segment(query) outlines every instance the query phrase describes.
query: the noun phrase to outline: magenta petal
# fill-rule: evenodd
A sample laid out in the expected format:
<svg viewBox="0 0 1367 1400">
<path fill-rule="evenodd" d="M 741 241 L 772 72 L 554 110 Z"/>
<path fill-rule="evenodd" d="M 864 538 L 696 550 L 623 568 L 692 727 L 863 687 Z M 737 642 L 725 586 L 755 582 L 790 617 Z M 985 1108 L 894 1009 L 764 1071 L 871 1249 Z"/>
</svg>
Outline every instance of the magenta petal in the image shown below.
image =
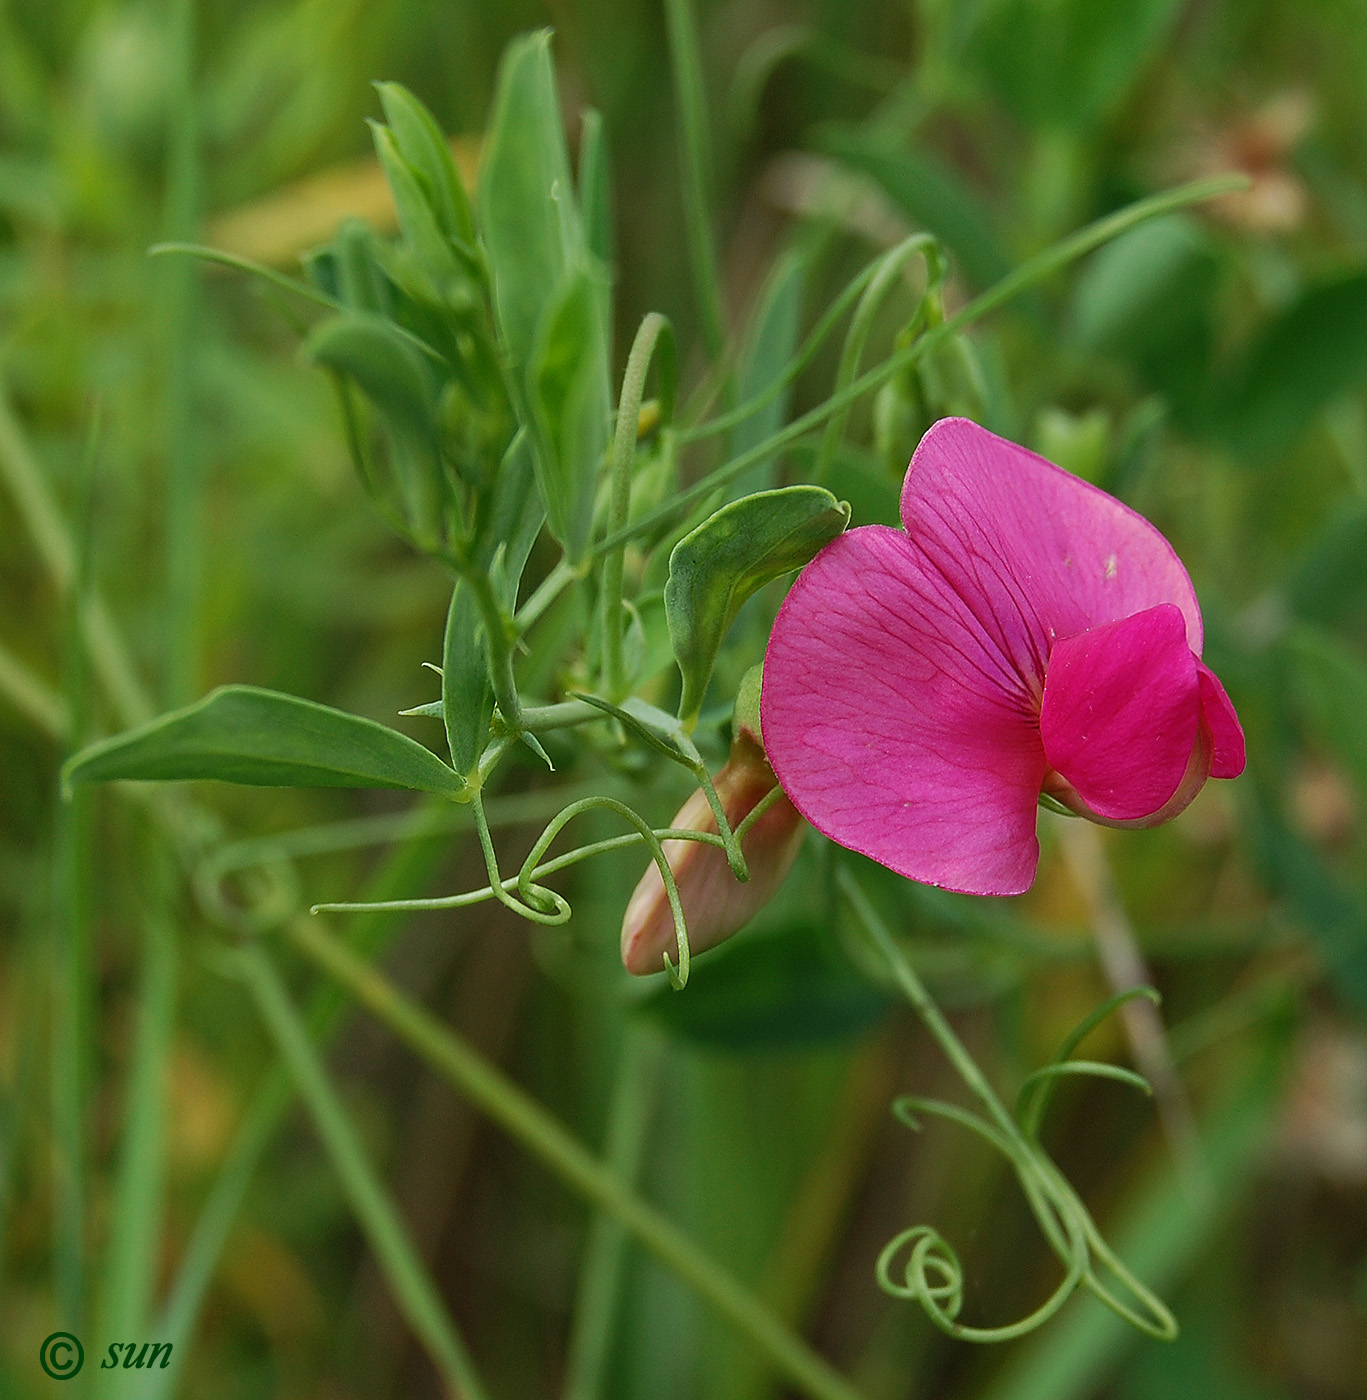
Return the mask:
<svg viewBox="0 0 1367 1400">
<path fill-rule="evenodd" d="M 915 451 L 902 489 L 901 512 L 908 536 L 930 566 L 940 571 L 1021 673 L 1041 678 L 1054 641 L 1165 603 L 1175 604 L 1184 617 L 1188 648 L 1199 656 L 1203 637 L 1199 606 L 1184 567 L 1158 529 L 1114 498 L 1029 451 L 963 419 L 943 419 L 931 426 Z"/>
<path fill-rule="evenodd" d="M 1157 812 L 1176 793 L 1193 752 L 1200 715 L 1196 661 L 1188 645 L 1184 617 L 1170 602 L 1065 639 L 1056 645 L 1049 660 L 1039 727 L 1048 764 L 1068 781 L 1086 806 L 1099 816 L 1113 820 L 1136 820 Z"/>
<path fill-rule="evenodd" d="M 1219 680 L 1210 669 L 1198 660 L 1197 665 L 1202 716 L 1211 734 L 1212 753 L 1211 776 L 1217 778 L 1235 778 L 1243 772 L 1245 765 L 1245 743 L 1244 734 L 1233 705 Z"/>
<path fill-rule="evenodd" d="M 974 894 L 1014 894 L 1030 887 L 1038 858 L 1035 824 L 1037 797 L 1047 767 L 1034 720 L 1035 697 L 993 634 L 900 531 L 872 525 L 851 531 L 831 543 L 799 577 L 778 615 L 766 656 L 761 710 L 765 750 L 781 783 L 802 815 L 828 837 L 918 881 Z"/>
</svg>

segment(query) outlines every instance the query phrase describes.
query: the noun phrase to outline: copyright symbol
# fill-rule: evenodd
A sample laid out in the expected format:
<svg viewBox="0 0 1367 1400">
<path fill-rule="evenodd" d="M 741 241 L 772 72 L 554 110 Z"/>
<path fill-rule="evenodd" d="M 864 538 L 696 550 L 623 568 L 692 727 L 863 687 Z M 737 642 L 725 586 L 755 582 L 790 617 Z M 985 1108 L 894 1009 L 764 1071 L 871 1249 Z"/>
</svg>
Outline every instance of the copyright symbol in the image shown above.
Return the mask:
<svg viewBox="0 0 1367 1400">
<path fill-rule="evenodd" d="M 40 1349 L 40 1363 L 45 1373 L 50 1377 L 60 1380 L 68 1379 L 76 1375 L 82 1368 L 84 1357 L 82 1344 L 73 1334 L 66 1332 L 55 1332 L 44 1340 Z"/>
</svg>

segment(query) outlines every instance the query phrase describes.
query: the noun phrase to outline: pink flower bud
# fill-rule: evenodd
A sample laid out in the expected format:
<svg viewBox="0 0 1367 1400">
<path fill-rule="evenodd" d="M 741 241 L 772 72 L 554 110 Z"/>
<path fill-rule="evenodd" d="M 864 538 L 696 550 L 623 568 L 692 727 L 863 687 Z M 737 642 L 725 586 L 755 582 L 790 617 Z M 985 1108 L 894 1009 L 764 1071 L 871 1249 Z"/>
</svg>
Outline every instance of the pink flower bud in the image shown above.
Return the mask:
<svg viewBox="0 0 1367 1400">
<path fill-rule="evenodd" d="M 805 824 L 787 796 L 782 794 L 745 835 L 742 848 L 751 876 L 747 883 L 736 880 L 720 847 L 693 841 L 667 840 L 662 846 L 679 889 L 691 951 L 696 953 L 716 945 L 740 929 L 774 896 L 793 864 L 805 833 Z M 621 936 L 622 961 L 629 972 L 640 975 L 662 971 L 665 952 L 675 958 L 676 935 L 664 885 L 656 864 L 650 864 L 627 905 Z M 734 742 L 727 762 L 713 781 L 724 812 L 733 829 L 774 789 L 777 781 L 758 742 L 742 727 Z M 704 792 L 700 789 L 689 798 L 670 824 L 673 828 L 715 833 L 718 828 Z"/>
</svg>

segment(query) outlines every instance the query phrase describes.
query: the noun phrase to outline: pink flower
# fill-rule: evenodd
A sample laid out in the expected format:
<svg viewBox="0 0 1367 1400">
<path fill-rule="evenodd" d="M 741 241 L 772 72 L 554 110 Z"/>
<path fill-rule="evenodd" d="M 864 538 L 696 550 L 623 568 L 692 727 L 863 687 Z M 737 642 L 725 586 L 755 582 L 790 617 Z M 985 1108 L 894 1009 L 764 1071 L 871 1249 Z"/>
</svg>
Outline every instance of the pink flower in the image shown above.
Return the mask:
<svg viewBox="0 0 1367 1400">
<path fill-rule="evenodd" d="M 931 426 L 911 459 L 900 500 L 905 531 L 874 525 L 849 531 L 828 545 L 797 579 L 780 612 L 767 650 L 761 708 L 766 751 L 778 778 L 802 815 L 824 834 L 912 879 L 972 894 L 1016 894 L 1031 886 L 1037 865 L 1036 808 L 1041 792 L 1108 826 L 1152 826 L 1181 812 L 1209 777 L 1236 777 L 1244 767 L 1243 730 L 1219 681 L 1201 661 L 1202 619 L 1190 580 L 1170 545 L 1152 525 L 1104 492 L 965 419 L 945 419 Z"/>
<path fill-rule="evenodd" d="M 774 896 L 795 860 L 807 828 L 790 801 L 782 794 L 747 832 L 741 844 L 751 878 L 742 885 L 733 874 L 723 851 L 715 846 L 684 840 L 663 841 L 663 849 L 678 886 L 692 953 L 715 946 L 741 928 Z M 677 939 L 660 871 L 652 862 L 640 880 L 625 912 L 621 937 L 622 962 L 630 973 L 642 975 L 661 971 L 666 951 L 673 957 Z M 748 730 L 739 728 L 728 760 L 713 782 L 729 823 L 735 828 L 777 784 L 759 742 Z M 690 797 L 671 823 L 673 829 L 717 833 L 716 820 L 701 788 Z"/>
</svg>

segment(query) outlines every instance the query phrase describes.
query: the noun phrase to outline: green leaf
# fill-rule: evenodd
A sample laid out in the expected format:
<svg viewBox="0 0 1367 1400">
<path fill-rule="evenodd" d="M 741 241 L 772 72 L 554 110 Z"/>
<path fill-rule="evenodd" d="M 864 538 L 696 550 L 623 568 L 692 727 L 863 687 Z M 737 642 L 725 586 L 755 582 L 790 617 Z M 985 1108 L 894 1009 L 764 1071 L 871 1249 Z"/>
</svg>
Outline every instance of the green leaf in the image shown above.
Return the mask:
<svg viewBox="0 0 1367 1400">
<path fill-rule="evenodd" d="M 566 282 L 559 296 L 547 306 L 530 367 L 530 395 L 534 422 L 537 471 L 549 527 L 573 565 L 585 557 L 592 526 L 595 490 L 608 439 L 610 408 L 602 318 L 601 288 L 594 274 L 583 268 Z"/>
<path fill-rule="evenodd" d="M 1097 251 L 1076 284 L 1071 316 L 1072 335 L 1082 349 L 1120 354 L 1133 362 L 1152 386 L 1164 394 L 1180 421 L 1193 429 L 1208 420 L 1212 398 L 1212 363 L 1214 304 L 1221 266 L 1218 246 L 1198 222 L 1182 213 L 1144 224 Z"/>
<path fill-rule="evenodd" d="M 377 409 L 390 432 L 397 477 L 405 515 L 419 540 L 434 540 L 440 528 L 441 502 L 445 489 L 437 437 L 435 383 L 421 352 L 391 323 L 377 316 L 350 313 L 324 322 L 310 336 L 305 348 L 315 361 L 355 381 Z"/>
<path fill-rule="evenodd" d="M 579 158 L 579 195 L 585 243 L 592 256 L 606 266 L 612 265 L 614 254 L 614 228 L 612 202 L 611 170 L 602 117 L 597 110 L 590 108 L 583 111 Z"/>
<path fill-rule="evenodd" d="M 399 788 L 459 797 L 465 788 L 461 778 L 421 744 L 381 724 L 297 697 L 255 687 L 234 685 L 218 688 L 199 702 L 80 751 L 63 768 L 63 784 L 125 780 L 172 781 L 206 779 L 265 786 Z"/>
<path fill-rule="evenodd" d="M 352 378 L 388 420 L 431 434 L 435 416 L 435 384 L 421 353 L 392 323 L 379 316 L 356 313 L 330 318 L 315 329 L 306 343 L 306 352 L 316 362 Z"/>
<path fill-rule="evenodd" d="M 1185 214 L 1174 214 L 1137 227 L 1096 252 L 1076 282 L 1071 315 L 1072 333 L 1082 348 L 1139 352 L 1160 348 L 1189 317 L 1191 299 L 1208 295 L 1213 251 L 1210 237 L 1196 220 Z"/>
<path fill-rule="evenodd" d="M 400 153 L 392 131 L 382 124 L 371 122 L 373 141 L 396 207 L 403 235 L 429 288 L 429 295 L 443 303 L 451 301 L 464 280 L 464 273 L 449 237 L 441 228 L 429 194 L 417 174 Z"/>
<path fill-rule="evenodd" d="M 478 195 L 481 231 L 493 273 L 498 327 L 515 364 L 523 367 L 530 361 L 546 301 L 584 257 L 583 235 L 570 170 L 550 52 L 550 30 L 544 30 L 512 41 L 501 63 L 493 114 L 481 161 Z"/>
<path fill-rule="evenodd" d="M 480 613 L 469 588 L 457 580 L 453 590 L 445 627 L 442 670 L 442 712 L 453 768 L 467 780 L 475 771 L 487 740 L 494 707 Z"/>
<path fill-rule="evenodd" d="M 1252 457 L 1266 457 L 1289 445 L 1333 399 L 1367 378 L 1367 272 L 1358 272 L 1312 288 L 1266 328 L 1231 387 L 1221 412 L 1223 437 L 1238 451 Z"/>
<path fill-rule="evenodd" d="M 842 532 L 849 521 L 850 508 L 821 487 L 795 486 L 747 496 L 720 509 L 677 544 L 672 552 L 665 601 L 671 637 L 684 682 L 679 714 L 689 723 L 698 715 L 717 653 L 742 604 L 762 585 L 806 564 L 823 546 Z"/>
<path fill-rule="evenodd" d="M 870 133 L 856 127 L 823 127 L 816 142 L 821 150 L 874 180 L 895 205 L 953 250 L 970 282 L 981 288 L 1001 280 L 1012 267 L 994 228 L 995 219 L 991 207 L 952 170 L 924 152 L 910 151 L 880 133 Z"/>
<path fill-rule="evenodd" d="M 470 203 L 448 142 L 431 112 L 404 86 L 392 82 L 379 82 L 376 86 L 398 152 L 423 186 L 442 232 L 473 250 L 475 230 Z"/>
<path fill-rule="evenodd" d="M 1127 94 L 1147 61 L 1164 42 L 1179 12 L 1178 0 L 997 0 L 988 0 L 969 39 L 966 56 L 1022 120 L 1035 127 L 1061 126 L 1079 130 L 1092 125 L 1107 115 Z"/>
</svg>

